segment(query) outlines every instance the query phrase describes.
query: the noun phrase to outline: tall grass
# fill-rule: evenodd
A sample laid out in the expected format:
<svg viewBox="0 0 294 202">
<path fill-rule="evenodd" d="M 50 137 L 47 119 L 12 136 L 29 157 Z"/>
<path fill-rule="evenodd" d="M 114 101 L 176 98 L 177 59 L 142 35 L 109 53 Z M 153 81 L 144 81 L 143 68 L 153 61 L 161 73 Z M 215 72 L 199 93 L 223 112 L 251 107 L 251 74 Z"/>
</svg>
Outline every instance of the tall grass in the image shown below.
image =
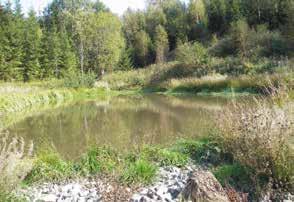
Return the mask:
<svg viewBox="0 0 294 202">
<path fill-rule="evenodd" d="M 32 168 L 33 162 L 32 156 L 33 148 L 33 144 L 26 146 L 24 140 L 21 138 L 13 137 L 9 136 L 7 132 L 0 131 L 0 201 L 22 201 L 15 196 L 10 192 L 19 185 Z"/>
<path fill-rule="evenodd" d="M 284 80 L 290 80 L 291 76 L 293 79 L 293 71 L 291 71 L 293 64 L 288 59 L 285 63 L 267 59 L 256 62 L 248 61 L 241 61 L 240 58 L 227 58 L 223 59 L 217 58 L 212 58 L 209 64 L 205 64 L 205 68 L 200 68 L 201 64 L 187 64 L 176 62 L 168 63 L 164 64 L 152 65 L 143 69 L 128 71 L 111 73 L 102 78 L 104 82 L 108 83 L 111 89 L 121 90 L 132 89 L 153 89 L 163 91 L 188 91 L 193 93 L 204 92 L 218 92 L 231 91 L 231 89 L 242 92 L 244 91 L 249 92 L 258 93 L 262 92 L 264 88 L 268 83 L 268 78 L 275 81 Z"/>
<path fill-rule="evenodd" d="M 253 171 L 251 177 L 256 189 L 263 189 L 266 185 L 273 189 L 283 191 L 293 191 L 294 185 L 294 148 L 291 142 L 294 138 L 293 134 L 294 106 L 293 100 L 286 100 L 288 93 L 280 89 L 274 87 L 268 90 L 273 95 L 269 98 L 256 99 L 256 103 L 254 105 L 246 103 L 233 103 L 223 110 L 220 114 L 217 121 L 220 132 L 217 136 L 217 140 L 224 151 L 232 155 L 235 162 L 237 162 Z"/>
</svg>

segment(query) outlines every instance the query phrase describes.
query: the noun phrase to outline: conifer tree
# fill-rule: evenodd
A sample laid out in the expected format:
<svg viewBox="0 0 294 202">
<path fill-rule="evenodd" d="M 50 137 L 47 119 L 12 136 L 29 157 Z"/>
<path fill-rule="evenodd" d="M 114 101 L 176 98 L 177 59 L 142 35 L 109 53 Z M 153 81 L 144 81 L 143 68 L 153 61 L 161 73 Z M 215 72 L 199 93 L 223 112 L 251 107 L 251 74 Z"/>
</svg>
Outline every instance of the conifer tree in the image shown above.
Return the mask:
<svg viewBox="0 0 294 202">
<path fill-rule="evenodd" d="M 26 19 L 25 26 L 26 27 L 24 31 L 24 42 L 23 47 L 24 55 L 22 63 L 23 63 L 23 77 L 24 81 L 28 81 L 32 79 L 36 79 L 40 77 L 40 73 L 41 69 L 39 61 L 40 55 L 40 47 L 42 31 L 37 20 L 35 12 L 32 9 L 29 13 L 29 17 Z"/>
</svg>

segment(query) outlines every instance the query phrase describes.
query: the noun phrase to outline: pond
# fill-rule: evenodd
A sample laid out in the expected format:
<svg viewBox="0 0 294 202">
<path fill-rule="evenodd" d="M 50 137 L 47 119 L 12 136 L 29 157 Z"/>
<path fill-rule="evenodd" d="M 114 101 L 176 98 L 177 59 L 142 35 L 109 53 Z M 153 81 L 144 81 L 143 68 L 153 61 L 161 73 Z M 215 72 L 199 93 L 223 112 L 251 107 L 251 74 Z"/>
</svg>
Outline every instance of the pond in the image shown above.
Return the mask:
<svg viewBox="0 0 294 202">
<path fill-rule="evenodd" d="M 121 96 L 101 101 L 97 100 L 79 102 L 55 109 L 49 110 L 27 118 L 10 126 L 8 130 L 10 134 L 23 137 L 26 142 L 33 140 L 36 150 L 49 145 L 56 149 L 62 156 L 68 159 L 73 159 L 77 158 L 87 150 L 87 148 L 93 145 L 108 145 L 120 150 L 127 150 L 133 148 L 139 147 L 145 144 L 164 145 L 173 143 L 179 138 L 199 138 L 207 135 L 213 126 L 213 121 L 215 114 L 229 100 L 218 97 L 196 97 L 189 96 L 175 97 L 159 95 L 146 95 L 142 96 Z"/>
</svg>

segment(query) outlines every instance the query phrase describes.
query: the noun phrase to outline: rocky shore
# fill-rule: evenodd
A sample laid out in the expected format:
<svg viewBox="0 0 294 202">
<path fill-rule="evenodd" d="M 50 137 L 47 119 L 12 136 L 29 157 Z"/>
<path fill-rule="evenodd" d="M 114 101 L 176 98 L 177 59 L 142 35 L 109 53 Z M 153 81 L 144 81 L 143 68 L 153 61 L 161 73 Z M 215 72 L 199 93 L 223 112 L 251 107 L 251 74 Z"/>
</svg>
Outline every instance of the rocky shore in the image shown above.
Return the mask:
<svg viewBox="0 0 294 202">
<path fill-rule="evenodd" d="M 148 187 L 142 188 L 125 186 L 114 180 L 108 180 L 112 178 L 105 177 L 101 178 L 85 179 L 73 180 L 60 183 L 45 183 L 25 189 L 19 190 L 18 196 L 19 195 L 32 202 L 53 202 L 57 201 L 64 202 L 81 202 L 88 201 L 86 202 L 113 201 L 130 201 L 134 202 L 149 201 L 158 201 L 175 202 L 179 201 L 179 196 L 186 185 L 188 179 L 196 168 L 197 167 L 188 166 L 182 169 L 175 167 L 168 167 L 160 168 L 155 182 Z"/>
<path fill-rule="evenodd" d="M 224 189 L 216 179 L 212 173 L 200 167 L 194 165 L 190 165 L 183 168 L 171 167 L 166 167 L 160 168 L 156 179 L 154 183 L 147 187 L 139 187 L 122 185 L 122 184 L 111 177 L 107 177 L 107 176 L 94 178 L 73 180 L 61 183 L 45 183 L 28 188 L 19 190 L 17 194 L 28 201 L 35 202 L 128 202 L 170 202 L 191 201 L 195 201 L 195 199 L 202 201 L 211 202 L 217 201 L 222 202 L 248 202 L 248 194 L 239 193 L 232 189 Z M 287 195 L 285 202 L 290 202 L 294 199 L 292 195 Z M 260 200 L 264 202 L 270 202 L 272 201 L 269 196 Z"/>
</svg>

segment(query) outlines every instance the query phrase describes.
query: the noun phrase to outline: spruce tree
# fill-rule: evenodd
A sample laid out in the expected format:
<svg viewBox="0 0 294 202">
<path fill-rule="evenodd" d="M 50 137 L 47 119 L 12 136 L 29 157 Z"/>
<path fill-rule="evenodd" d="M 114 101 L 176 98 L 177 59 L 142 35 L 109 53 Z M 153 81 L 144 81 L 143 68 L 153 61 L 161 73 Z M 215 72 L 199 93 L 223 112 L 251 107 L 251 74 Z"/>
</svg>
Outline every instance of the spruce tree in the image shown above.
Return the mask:
<svg viewBox="0 0 294 202">
<path fill-rule="evenodd" d="M 28 81 L 32 79 L 36 79 L 41 77 L 40 76 L 41 70 L 39 61 L 40 53 L 40 47 L 42 31 L 41 30 L 34 11 L 32 9 L 29 13 L 29 17 L 26 19 L 25 26 L 26 27 L 24 31 L 24 42 L 23 47 L 24 55 L 22 63 L 23 63 L 23 77 L 24 81 Z"/>
</svg>

